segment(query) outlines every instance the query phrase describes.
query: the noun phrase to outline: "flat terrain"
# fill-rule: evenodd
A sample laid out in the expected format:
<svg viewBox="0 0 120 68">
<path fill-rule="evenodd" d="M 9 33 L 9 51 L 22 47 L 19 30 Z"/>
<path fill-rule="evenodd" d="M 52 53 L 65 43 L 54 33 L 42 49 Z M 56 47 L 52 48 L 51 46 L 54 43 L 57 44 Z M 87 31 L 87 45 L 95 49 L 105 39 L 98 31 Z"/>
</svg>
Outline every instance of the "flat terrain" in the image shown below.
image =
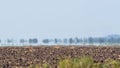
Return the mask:
<svg viewBox="0 0 120 68">
<path fill-rule="evenodd" d="M 25 68 L 32 64 L 38 64 L 47 63 L 53 66 L 53 68 L 55 67 L 60 59 L 64 59 L 66 57 L 79 57 L 83 55 L 93 56 L 92 57 L 94 58 L 94 62 L 104 62 L 106 58 L 107 59 L 110 58 L 116 60 L 120 60 L 120 46 L 112 47 L 114 46 L 24 46 L 18 47 L 12 46 L 14 47 L 0 47 L 0 68 L 21 68 L 19 67 Z"/>
</svg>

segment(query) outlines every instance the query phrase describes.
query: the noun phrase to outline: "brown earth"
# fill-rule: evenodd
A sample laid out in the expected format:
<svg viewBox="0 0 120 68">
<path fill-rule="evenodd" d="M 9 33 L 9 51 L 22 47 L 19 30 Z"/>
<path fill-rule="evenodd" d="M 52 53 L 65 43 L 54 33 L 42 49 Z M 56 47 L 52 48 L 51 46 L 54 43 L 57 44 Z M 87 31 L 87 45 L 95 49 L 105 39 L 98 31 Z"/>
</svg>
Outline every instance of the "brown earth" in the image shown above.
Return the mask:
<svg viewBox="0 0 120 68">
<path fill-rule="evenodd" d="M 53 68 L 57 65 L 57 63 L 60 59 L 64 59 L 66 57 L 79 57 L 83 55 L 84 55 L 92 56 L 94 58 L 94 62 L 104 62 L 104 60 L 110 58 L 116 60 L 120 60 L 120 46 L 112 47 L 114 46 L 24 46 L 18 47 L 12 46 L 14 47 L 0 47 L 0 68 L 26 68 L 32 64 L 38 64 L 47 63 L 53 66 Z"/>
</svg>

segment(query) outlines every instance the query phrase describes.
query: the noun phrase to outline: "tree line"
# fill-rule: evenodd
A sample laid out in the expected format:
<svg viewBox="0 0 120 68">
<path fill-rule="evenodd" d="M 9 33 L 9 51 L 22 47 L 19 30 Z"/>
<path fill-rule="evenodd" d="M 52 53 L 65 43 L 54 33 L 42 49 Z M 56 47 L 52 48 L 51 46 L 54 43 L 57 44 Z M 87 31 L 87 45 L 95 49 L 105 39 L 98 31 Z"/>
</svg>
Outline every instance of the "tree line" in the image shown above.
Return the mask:
<svg viewBox="0 0 120 68">
<path fill-rule="evenodd" d="M 52 39 L 44 39 L 42 42 L 46 44 L 52 44 L 50 43 L 57 44 L 67 44 L 72 45 L 70 44 L 75 45 L 73 44 L 77 45 L 78 43 L 78 45 L 82 44 L 83 45 L 88 45 L 86 44 L 91 45 L 108 45 L 106 44 L 111 45 L 116 45 L 120 44 L 120 36 L 116 36 L 112 35 L 114 36 L 100 37 L 94 37 L 82 38 L 74 37 L 76 38 L 71 38 L 57 39 L 58 38 Z"/>
<path fill-rule="evenodd" d="M 60 44 L 59 45 L 63 44 L 61 45 L 119 45 L 120 43 L 120 36 L 118 35 L 109 35 L 111 36 L 101 37 L 95 37 L 81 38 L 77 37 L 71 38 L 73 37 L 69 38 L 65 38 L 63 39 L 58 38 L 48 39 L 48 38 L 46 39 L 42 39 L 42 41 L 39 41 L 40 38 L 30 38 L 26 40 L 27 39 L 19 39 L 19 41 L 17 41 L 18 45 L 20 44 L 23 45 L 32 45 L 36 44 L 39 45 L 43 44 L 44 45 L 45 44 L 46 45 L 50 44 L 51 46 L 52 44 L 56 45 Z M 8 44 L 14 45 L 16 42 L 16 40 L 12 39 L 6 39 L 3 43 L 3 40 L 0 40 L 0 44 L 7 44 L 10 45 Z"/>
</svg>

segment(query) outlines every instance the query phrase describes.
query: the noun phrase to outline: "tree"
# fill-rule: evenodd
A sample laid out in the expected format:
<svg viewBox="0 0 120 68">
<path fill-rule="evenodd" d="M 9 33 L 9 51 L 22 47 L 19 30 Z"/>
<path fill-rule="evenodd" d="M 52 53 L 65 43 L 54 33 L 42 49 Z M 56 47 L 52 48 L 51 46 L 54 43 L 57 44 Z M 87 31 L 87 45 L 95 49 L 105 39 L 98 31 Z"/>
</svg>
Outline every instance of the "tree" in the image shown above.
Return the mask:
<svg viewBox="0 0 120 68">
<path fill-rule="evenodd" d="M 94 38 L 90 37 L 88 39 L 88 43 L 90 44 L 94 44 Z"/>
<path fill-rule="evenodd" d="M 88 39 L 86 38 L 83 39 L 83 43 L 85 46 L 88 42 Z"/>
<path fill-rule="evenodd" d="M 75 40 L 75 44 L 79 44 L 83 42 L 84 41 L 80 38 L 76 37 Z"/>
<path fill-rule="evenodd" d="M 71 38 L 69 38 L 69 44 L 72 44 L 76 42 Z"/>
<path fill-rule="evenodd" d="M 44 39 L 41 41 L 45 44 L 51 43 L 50 42 L 50 40 L 48 39 Z"/>
<path fill-rule="evenodd" d="M 36 38 L 31 38 L 33 39 L 29 39 L 29 43 L 32 44 L 37 44 L 38 43 L 38 39 Z"/>
<path fill-rule="evenodd" d="M 68 39 L 64 38 L 63 41 L 64 44 L 67 44 L 68 43 Z"/>
<path fill-rule="evenodd" d="M 2 46 L 2 40 L 0 38 L 0 43 Z"/>
<path fill-rule="evenodd" d="M 100 44 L 104 44 L 105 43 L 105 39 L 103 38 L 98 38 L 98 43 Z"/>
<path fill-rule="evenodd" d="M 54 44 L 61 44 L 62 43 L 61 39 L 59 39 L 55 38 L 54 40 Z"/>
<path fill-rule="evenodd" d="M 24 39 L 20 39 L 20 44 L 24 45 L 26 43 L 24 42 L 28 42 Z"/>
<path fill-rule="evenodd" d="M 58 41 L 55 37 L 54 42 L 56 45 L 58 42 Z"/>
<path fill-rule="evenodd" d="M 11 39 L 7 39 L 7 44 L 11 44 L 11 42 L 13 46 L 14 45 L 14 41 Z"/>
</svg>

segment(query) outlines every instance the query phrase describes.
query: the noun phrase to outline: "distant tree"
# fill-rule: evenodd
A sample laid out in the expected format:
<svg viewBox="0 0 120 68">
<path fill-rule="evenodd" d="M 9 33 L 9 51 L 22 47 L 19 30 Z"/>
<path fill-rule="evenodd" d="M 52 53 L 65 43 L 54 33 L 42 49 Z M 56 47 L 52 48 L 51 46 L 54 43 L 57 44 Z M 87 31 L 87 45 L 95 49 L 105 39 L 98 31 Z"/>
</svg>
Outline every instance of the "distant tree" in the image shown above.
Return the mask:
<svg viewBox="0 0 120 68">
<path fill-rule="evenodd" d="M 94 44 L 94 38 L 90 37 L 88 39 L 88 43 L 90 44 Z"/>
<path fill-rule="evenodd" d="M 83 43 L 84 45 L 88 44 L 88 39 L 87 38 L 83 38 Z"/>
<path fill-rule="evenodd" d="M 37 44 L 38 43 L 38 39 L 36 38 L 34 38 L 33 41 L 34 44 Z"/>
<path fill-rule="evenodd" d="M 38 39 L 37 38 L 33 38 L 31 39 L 30 37 L 29 42 L 29 44 L 37 44 L 38 43 Z"/>
<path fill-rule="evenodd" d="M 104 44 L 105 43 L 105 39 L 103 38 L 98 38 L 99 45 L 100 44 Z"/>
<path fill-rule="evenodd" d="M 62 40 L 60 39 L 55 38 L 54 40 L 54 44 L 61 44 L 62 42 Z"/>
<path fill-rule="evenodd" d="M 84 41 L 80 38 L 76 37 L 75 40 L 75 44 L 80 44 Z"/>
<path fill-rule="evenodd" d="M 11 44 L 11 42 L 14 46 L 14 41 L 11 39 L 7 39 L 7 44 Z"/>
<path fill-rule="evenodd" d="M 2 41 L 0 38 L 0 43 L 1 45 Z"/>
<path fill-rule="evenodd" d="M 55 45 L 56 44 L 58 43 L 58 39 L 56 37 L 54 40 Z"/>
<path fill-rule="evenodd" d="M 98 38 L 94 37 L 94 44 L 98 44 L 99 42 Z"/>
<path fill-rule="evenodd" d="M 73 38 L 69 38 L 69 44 L 71 44 L 75 43 L 75 39 L 74 41 Z"/>
<path fill-rule="evenodd" d="M 114 42 L 114 38 L 111 37 L 106 39 L 108 40 L 106 41 L 108 45 L 109 44 L 113 44 Z"/>
<path fill-rule="evenodd" d="M 50 40 L 48 39 L 44 39 L 41 41 L 45 44 L 51 43 L 50 42 Z"/>
<path fill-rule="evenodd" d="M 24 39 L 20 39 L 20 44 L 24 45 L 26 42 L 26 40 Z"/>
<path fill-rule="evenodd" d="M 68 43 L 68 39 L 66 38 L 64 38 L 63 41 L 64 44 L 67 44 Z"/>
<path fill-rule="evenodd" d="M 120 44 L 120 36 L 117 40 L 117 43 Z"/>
<path fill-rule="evenodd" d="M 111 37 L 108 39 L 108 43 L 111 44 L 119 44 L 120 42 L 120 38 Z"/>
</svg>

